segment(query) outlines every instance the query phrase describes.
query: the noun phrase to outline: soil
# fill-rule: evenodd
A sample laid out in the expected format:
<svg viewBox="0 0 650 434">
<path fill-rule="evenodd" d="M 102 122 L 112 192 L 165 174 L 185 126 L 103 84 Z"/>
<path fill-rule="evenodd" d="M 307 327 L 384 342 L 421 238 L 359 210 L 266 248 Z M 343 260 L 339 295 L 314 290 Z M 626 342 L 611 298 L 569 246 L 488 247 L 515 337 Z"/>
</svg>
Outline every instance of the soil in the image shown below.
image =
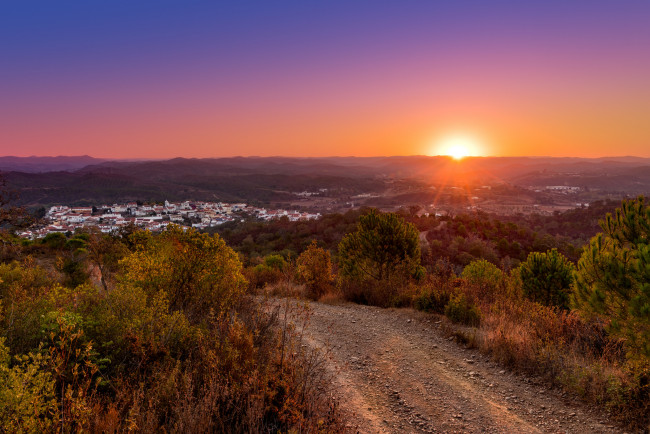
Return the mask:
<svg viewBox="0 0 650 434">
<path fill-rule="evenodd" d="M 343 412 L 348 418 L 350 431 L 366 433 L 421 432 L 470 433 L 533 433 L 537 432 L 570 433 L 610 433 L 623 431 L 607 419 L 603 413 L 558 390 L 549 389 L 539 381 L 512 373 L 475 350 L 466 349 L 442 331 L 444 318 L 409 309 L 386 309 L 350 304 L 337 305 L 310 303 L 311 315 L 308 325 L 303 329 L 307 344 L 325 351 L 328 367 L 334 374 L 335 389 Z"/>
</svg>

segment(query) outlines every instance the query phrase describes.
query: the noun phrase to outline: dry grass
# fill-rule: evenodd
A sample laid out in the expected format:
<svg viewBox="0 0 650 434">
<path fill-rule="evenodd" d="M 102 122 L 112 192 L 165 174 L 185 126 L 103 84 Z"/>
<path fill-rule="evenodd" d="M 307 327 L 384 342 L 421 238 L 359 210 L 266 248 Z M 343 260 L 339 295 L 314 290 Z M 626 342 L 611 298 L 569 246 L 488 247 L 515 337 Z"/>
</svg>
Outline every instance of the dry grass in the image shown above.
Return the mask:
<svg viewBox="0 0 650 434">
<path fill-rule="evenodd" d="M 331 305 L 342 305 L 347 303 L 339 292 L 333 290 L 327 292 L 318 299 L 318 302 Z"/>
<path fill-rule="evenodd" d="M 481 311 L 481 324 L 475 329 L 447 324 L 447 334 L 469 347 L 475 347 L 509 368 L 542 378 L 553 386 L 561 387 L 580 396 L 587 401 L 602 406 L 611 412 L 613 416 L 634 429 L 648 429 L 650 421 L 650 361 L 632 362 L 626 358 L 623 343 L 608 336 L 602 324 L 584 321 L 577 312 L 544 306 L 521 297 L 510 282 L 501 282 L 501 294 L 486 291 L 481 286 L 464 283 L 456 286 L 455 290 L 464 294 L 467 299 L 472 300 Z"/>
<path fill-rule="evenodd" d="M 286 279 L 272 284 L 266 285 L 261 292 L 262 295 L 269 297 L 278 297 L 301 298 L 306 298 L 307 291 L 305 285 L 296 283 L 291 280 Z"/>
<path fill-rule="evenodd" d="M 296 303 L 280 303 L 258 298 L 244 300 L 238 308 L 238 316 L 234 323 L 218 325 L 227 336 L 220 344 L 208 337 L 205 345 L 200 346 L 193 359 L 184 363 L 161 361 L 155 365 L 146 381 L 133 382 L 129 381 L 120 383 L 113 398 L 93 401 L 93 415 L 86 427 L 93 432 L 115 432 L 122 431 L 191 433 L 200 432 L 343 432 L 345 425 L 332 392 L 330 375 L 325 368 L 325 356 L 318 351 L 306 345 L 295 324 L 309 321 L 309 312 L 307 308 Z"/>
</svg>

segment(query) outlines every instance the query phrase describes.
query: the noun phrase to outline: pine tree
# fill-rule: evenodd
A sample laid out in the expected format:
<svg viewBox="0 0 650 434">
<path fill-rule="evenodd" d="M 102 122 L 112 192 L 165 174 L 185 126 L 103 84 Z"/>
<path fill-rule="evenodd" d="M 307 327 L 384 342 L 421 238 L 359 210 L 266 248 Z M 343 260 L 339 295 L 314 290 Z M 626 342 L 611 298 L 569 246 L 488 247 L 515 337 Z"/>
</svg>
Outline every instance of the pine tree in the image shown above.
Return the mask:
<svg viewBox="0 0 650 434">
<path fill-rule="evenodd" d="M 563 308 L 568 308 L 572 282 L 575 269 L 574 265 L 563 255 L 556 250 L 558 249 L 553 249 L 546 252 L 531 252 L 526 260 L 521 266 L 519 270 L 522 283 L 522 289 L 527 297 L 542 304 L 549 306 L 557 306 Z"/>
<path fill-rule="evenodd" d="M 405 222 L 403 218 L 393 213 L 380 213 L 374 209 L 367 214 L 361 217 L 356 231 L 345 236 L 339 244 L 339 260 L 340 274 L 344 279 L 361 280 L 387 281 L 396 276 L 406 277 L 414 275 L 421 271 L 420 262 L 420 250 L 418 232 L 414 225 Z"/>
<path fill-rule="evenodd" d="M 650 210 L 642 196 L 634 200 L 625 200 L 613 215 L 607 214 L 606 219 L 600 223 L 603 231 L 593 238 L 578 263 L 578 269 L 573 298 L 574 304 L 588 315 L 597 316 L 607 321 L 610 332 L 626 340 L 631 356 L 650 356 Z"/>
</svg>

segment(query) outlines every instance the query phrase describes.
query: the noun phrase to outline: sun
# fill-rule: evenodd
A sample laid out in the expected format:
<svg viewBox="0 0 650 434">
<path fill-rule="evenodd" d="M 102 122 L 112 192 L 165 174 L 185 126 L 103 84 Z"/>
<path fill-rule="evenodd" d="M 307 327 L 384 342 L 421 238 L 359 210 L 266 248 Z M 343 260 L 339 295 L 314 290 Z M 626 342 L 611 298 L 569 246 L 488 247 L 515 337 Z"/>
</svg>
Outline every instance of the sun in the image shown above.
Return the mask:
<svg viewBox="0 0 650 434">
<path fill-rule="evenodd" d="M 468 150 L 465 146 L 461 145 L 454 145 L 447 150 L 447 154 L 456 160 L 460 160 L 469 155 L 469 151 Z"/>
<path fill-rule="evenodd" d="M 466 157 L 473 156 L 477 156 L 481 155 L 483 146 L 479 140 L 473 137 L 466 135 L 451 135 L 444 137 L 437 142 L 433 155 L 443 155 L 452 157 L 455 160 L 459 161 Z"/>
</svg>

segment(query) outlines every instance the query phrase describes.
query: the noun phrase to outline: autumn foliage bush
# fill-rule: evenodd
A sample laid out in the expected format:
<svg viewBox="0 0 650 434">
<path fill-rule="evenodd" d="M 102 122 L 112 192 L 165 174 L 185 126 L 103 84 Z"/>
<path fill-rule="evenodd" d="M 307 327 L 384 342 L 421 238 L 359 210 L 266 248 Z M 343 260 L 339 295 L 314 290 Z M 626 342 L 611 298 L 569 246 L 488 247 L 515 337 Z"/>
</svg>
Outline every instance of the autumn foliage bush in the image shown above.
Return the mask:
<svg viewBox="0 0 650 434">
<path fill-rule="evenodd" d="M 308 248 L 298 256 L 296 274 L 299 281 L 305 284 L 308 296 L 313 299 L 318 299 L 331 289 L 333 279 L 331 257 L 330 253 L 317 245 L 316 241 L 312 241 Z"/>
<path fill-rule="evenodd" d="M 58 270 L 47 271 L 28 257 L 21 262 L 0 263 L 0 427 L 11 432 L 131 431 L 234 432 L 295 432 L 339 431 L 341 418 L 330 393 L 321 355 L 304 346 L 280 307 L 245 295 L 246 282 L 238 256 L 218 237 L 172 227 L 158 235 L 135 231 L 123 239 L 112 239 L 124 247 L 109 251 L 123 253 L 113 280 L 79 285 L 63 285 L 57 280 Z M 40 254 L 46 267 L 50 253 L 47 249 Z M 294 318 L 307 314 L 294 312 Z M 55 247 L 65 249 L 65 242 Z"/>
<path fill-rule="evenodd" d="M 291 275 L 290 264 L 280 255 L 272 254 L 266 256 L 260 264 L 248 267 L 244 270 L 244 274 L 249 283 L 249 289 L 253 292 L 258 289 L 264 288 L 270 285 L 275 285 L 287 279 Z"/>
</svg>

